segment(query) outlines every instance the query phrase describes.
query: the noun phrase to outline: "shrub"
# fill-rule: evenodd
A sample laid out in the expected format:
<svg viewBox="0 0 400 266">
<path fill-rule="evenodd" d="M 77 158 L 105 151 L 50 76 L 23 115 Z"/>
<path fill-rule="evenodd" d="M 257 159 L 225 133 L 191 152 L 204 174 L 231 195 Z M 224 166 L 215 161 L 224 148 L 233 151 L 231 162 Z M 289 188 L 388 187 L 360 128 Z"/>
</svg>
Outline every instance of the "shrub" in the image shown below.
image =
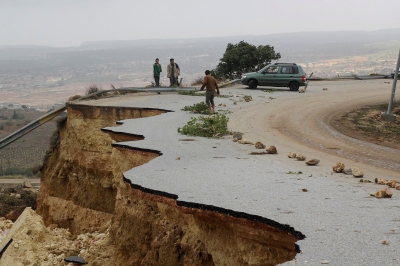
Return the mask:
<svg viewBox="0 0 400 266">
<path fill-rule="evenodd" d="M 102 88 L 98 88 L 96 84 L 91 84 L 93 85 L 88 85 L 90 86 L 86 87 L 86 92 L 85 94 L 87 95 L 95 93 L 102 90 L 100 89 Z"/>
<path fill-rule="evenodd" d="M 183 111 L 189 111 L 194 113 L 203 114 L 210 114 L 209 109 L 206 103 L 205 102 L 201 102 L 196 104 L 195 104 L 191 106 L 186 106 L 181 109 Z"/>
<path fill-rule="evenodd" d="M 191 84 L 191 86 L 202 85 L 203 83 L 204 78 L 203 77 L 199 77 L 195 79 Z"/>
<path fill-rule="evenodd" d="M 223 114 L 216 114 L 209 116 L 203 116 L 196 118 L 192 117 L 190 121 L 182 128 L 178 128 L 178 132 L 184 135 L 192 136 L 211 137 L 215 138 L 230 134 L 227 127 L 227 123 L 229 119 Z"/>
<path fill-rule="evenodd" d="M 205 92 L 201 93 L 196 93 L 199 91 L 195 90 L 191 90 L 193 91 L 178 91 L 178 94 L 181 95 L 197 96 L 205 96 Z"/>
<path fill-rule="evenodd" d="M 73 101 L 78 99 L 82 97 L 79 95 L 75 95 L 70 97 L 69 97 L 68 101 Z"/>
<path fill-rule="evenodd" d="M 198 92 L 200 91 L 196 90 L 192 90 L 190 91 L 178 91 L 179 96 L 180 95 L 195 96 L 203 96 L 203 98 L 206 94 L 205 92 L 199 93 Z M 217 95 L 215 92 L 215 97 L 227 98 L 230 96 L 228 95 Z"/>
</svg>

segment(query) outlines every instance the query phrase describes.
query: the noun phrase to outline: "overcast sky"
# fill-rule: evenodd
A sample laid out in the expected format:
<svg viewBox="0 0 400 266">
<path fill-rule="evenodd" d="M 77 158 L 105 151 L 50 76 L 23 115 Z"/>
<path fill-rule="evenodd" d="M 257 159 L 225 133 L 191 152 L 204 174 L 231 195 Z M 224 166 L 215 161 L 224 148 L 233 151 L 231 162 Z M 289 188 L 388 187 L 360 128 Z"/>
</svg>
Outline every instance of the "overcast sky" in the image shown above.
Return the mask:
<svg viewBox="0 0 400 266">
<path fill-rule="evenodd" d="M 54 0 L 0 0 L 0 45 L 37 45 L 60 46 L 78 46 L 84 41 L 182 38 L 245 35 L 261 35 L 273 33 L 281 33 L 311 31 L 372 30 L 387 28 L 400 28 L 400 20 L 399 16 L 400 0 L 302 0 L 197 0 Z"/>
</svg>

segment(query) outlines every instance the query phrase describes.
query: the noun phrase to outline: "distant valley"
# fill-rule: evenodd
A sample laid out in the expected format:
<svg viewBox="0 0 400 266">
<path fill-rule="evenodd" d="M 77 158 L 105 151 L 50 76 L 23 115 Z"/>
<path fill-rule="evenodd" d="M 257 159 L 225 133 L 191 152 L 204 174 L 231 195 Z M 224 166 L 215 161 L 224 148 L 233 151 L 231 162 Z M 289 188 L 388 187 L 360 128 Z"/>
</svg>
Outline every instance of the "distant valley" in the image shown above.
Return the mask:
<svg viewBox="0 0 400 266">
<path fill-rule="evenodd" d="M 350 75 L 389 74 L 391 69 L 395 66 L 400 46 L 400 28 L 371 31 L 310 32 L 277 34 L 254 36 L 237 36 L 213 38 L 132 40 L 120 41 L 86 42 L 78 47 L 12 46 L 0 46 L 0 105 L 23 104 L 45 109 L 57 103 L 65 102 L 69 96 L 76 94 L 84 94 L 87 86 L 94 83 L 107 90 L 112 83 L 115 87 L 126 86 L 148 86 L 152 81 L 152 65 L 156 57 L 160 58 L 163 69 L 161 81 L 163 85 L 169 84 L 166 75 L 166 67 L 171 56 L 180 65 L 184 84 L 188 85 L 197 78 L 203 76 L 204 70 L 215 68 L 223 54 L 228 43 L 236 43 L 242 40 L 255 45 L 272 45 L 282 56 L 280 62 L 295 62 L 303 66 L 308 74 L 313 72 L 314 77 L 332 77 Z"/>
</svg>

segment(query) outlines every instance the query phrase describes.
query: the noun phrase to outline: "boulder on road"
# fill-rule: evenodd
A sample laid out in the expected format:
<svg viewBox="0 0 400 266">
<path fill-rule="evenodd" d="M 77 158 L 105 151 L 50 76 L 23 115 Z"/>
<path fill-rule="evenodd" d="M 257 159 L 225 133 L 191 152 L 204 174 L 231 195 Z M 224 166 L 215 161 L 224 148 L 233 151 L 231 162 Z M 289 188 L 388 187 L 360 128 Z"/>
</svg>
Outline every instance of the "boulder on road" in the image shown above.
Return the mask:
<svg viewBox="0 0 400 266">
<path fill-rule="evenodd" d="M 391 198 L 393 194 L 389 188 L 383 188 L 385 189 L 380 189 L 373 194 L 370 195 L 373 196 L 377 198 Z"/>
<path fill-rule="evenodd" d="M 312 159 L 308 161 L 305 163 L 308 165 L 316 165 L 321 161 L 318 159 Z"/>
<path fill-rule="evenodd" d="M 260 149 L 264 149 L 266 146 L 262 143 L 258 141 L 258 142 L 255 143 L 255 148 Z"/>
<path fill-rule="evenodd" d="M 333 171 L 337 173 L 342 173 L 345 167 L 345 165 L 341 162 L 337 162 L 333 167 Z"/>
<path fill-rule="evenodd" d="M 304 155 L 300 154 L 296 156 L 296 158 L 298 161 L 302 161 L 306 160 L 306 157 Z"/>
<path fill-rule="evenodd" d="M 357 167 L 353 167 L 351 168 L 352 174 L 355 178 L 360 178 L 364 176 L 363 172 Z"/>
<path fill-rule="evenodd" d="M 266 150 L 268 154 L 277 154 L 277 150 L 275 146 L 272 145 Z"/>
</svg>

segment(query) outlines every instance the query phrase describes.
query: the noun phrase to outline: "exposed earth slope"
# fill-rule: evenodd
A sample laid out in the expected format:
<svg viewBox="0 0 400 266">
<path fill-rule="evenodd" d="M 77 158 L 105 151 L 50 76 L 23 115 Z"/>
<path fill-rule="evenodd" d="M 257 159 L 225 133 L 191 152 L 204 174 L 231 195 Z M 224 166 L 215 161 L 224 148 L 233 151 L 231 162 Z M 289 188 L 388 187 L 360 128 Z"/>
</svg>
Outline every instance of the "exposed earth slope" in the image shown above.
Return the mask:
<svg viewBox="0 0 400 266">
<path fill-rule="evenodd" d="M 231 130 L 243 132 L 246 139 L 276 146 L 279 153 L 260 156 L 248 155 L 255 150 L 254 145 L 242 145 L 231 141 L 231 136 L 220 139 L 207 139 L 194 137 L 192 141 L 181 141 L 188 138 L 177 133 L 177 128 L 185 124 L 193 115 L 180 111 L 181 107 L 205 100 L 201 97 L 169 94 L 141 96 L 131 95 L 80 103 L 69 107 L 67 123 L 60 133 L 60 141 L 44 167 L 38 210 L 47 226 L 53 224 L 69 229 L 72 234 L 104 232 L 107 236 L 107 258 L 83 249 L 65 249 L 63 254 L 84 256 L 93 265 L 108 263 L 116 265 L 274 265 L 288 261 L 286 265 L 316 265 L 326 261 L 334 265 L 395 265 L 400 244 L 396 239 L 399 223 L 396 204 L 399 191 L 393 191 L 392 199 L 376 199 L 369 195 L 382 186 L 372 183 L 360 183 L 358 179 L 342 174 L 333 174 L 332 167 L 339 160 L 349 167 L 358 166 L 364 173 L 364 179 L 382 178 L 399 180 L 399 151 L 390 147 L 373 144 L 339 133 L 331 124 L 337 115 L 363 105 L 388 101 L 391 86 L 381 80 L 371 81 L 321 82 L 311 83 L 305 94 L 278 89 L 271 93 L 260 90 L 251 91 L 241 86 L 223 89 L 222 93 L 233 97 L 215 99 L 222 109 L 231 111 L 229 126 Z M 309 159 L 315 158 L 321 160 L 317 166 L 308 166 L 303 162 L 288 158 L 288 152 L 302 153 Z M 10 246 L 3 256 L 15 256 L 17 248 Z M 253 96 L 251 103 L 241 100 L 244 94 Z M 296 255 L 295 241 L 303 251 Z M 381 244 L 385 239 L 389 245 Z"/>
</svg>

